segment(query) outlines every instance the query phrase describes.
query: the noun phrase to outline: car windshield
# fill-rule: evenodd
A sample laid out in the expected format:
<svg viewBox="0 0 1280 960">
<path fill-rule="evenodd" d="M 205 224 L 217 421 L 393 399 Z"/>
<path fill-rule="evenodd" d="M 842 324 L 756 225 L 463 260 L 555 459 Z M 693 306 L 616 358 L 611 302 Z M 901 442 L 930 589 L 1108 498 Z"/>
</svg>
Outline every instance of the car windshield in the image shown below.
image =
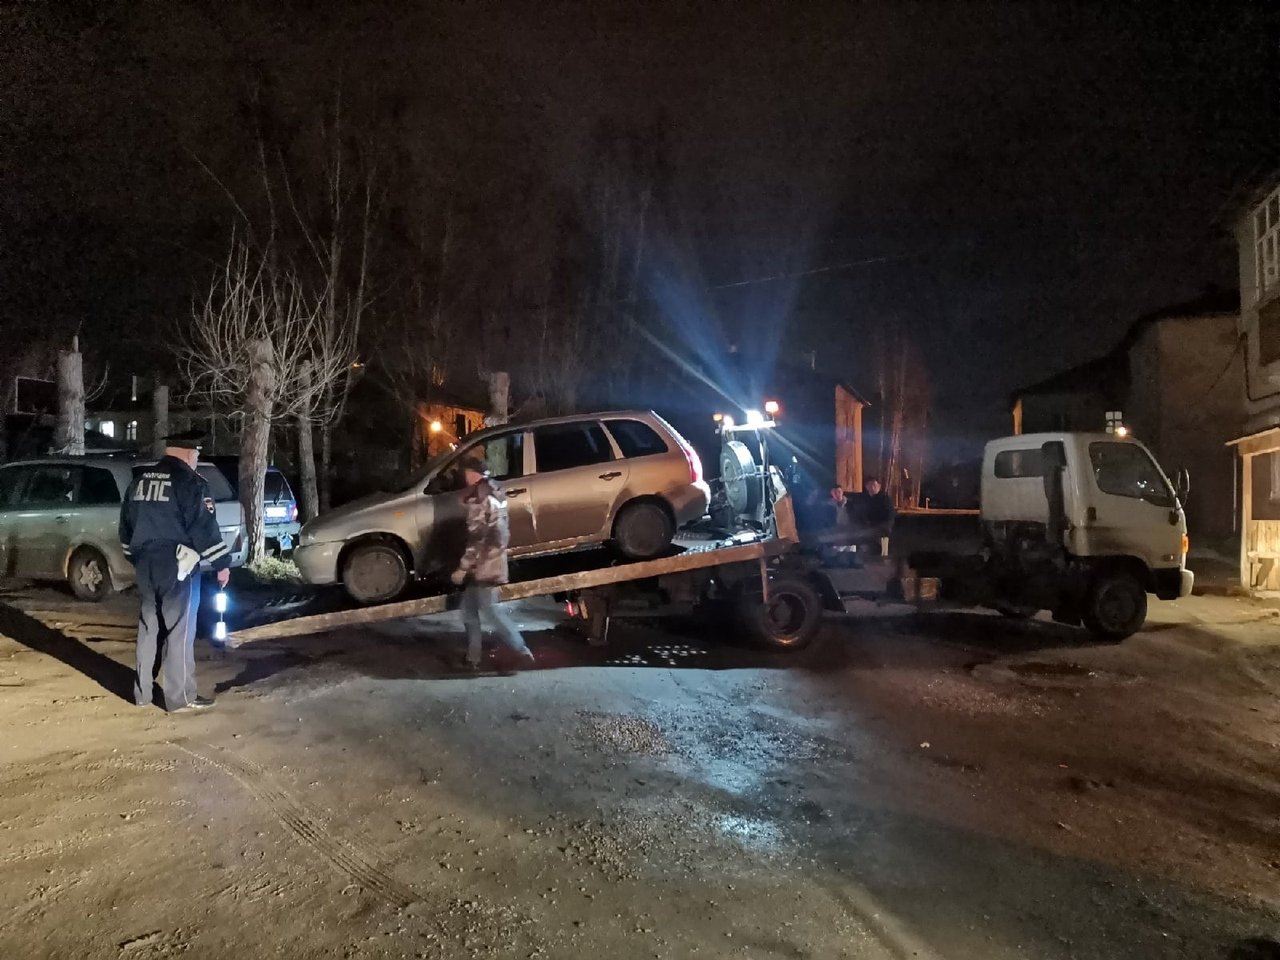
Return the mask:
<svg viewBox="0 0 1280 960">
<path fill-rule="evenodd" d="M 237 500 L 235 494 L 222 472 L 215 466 L 208 464 L 199 464 L 198 473 L 208 483 L 211 495 L 215 501 L 224 502 Z"/>
<path fill-rule="evenodd" d="M 1173 507 L 1175 502 L 1173 493 L 1162 473 L 1144 449 L 1136 444 L 1120 442 L 1096 442 L 1089 445 L 1089 453 L 1098 489 L 1107 494 L 1145 501 L 1161 507 Z"/>
<path fill-rule="evenodd" d="M 408 490 L 418 487 L 424 487 L 429 477 L 458 452 L 453 449 L 447 449 L 429 460 L 416 472 L 402 474 L 389 488 L 393 492 Z"/>
</svg>

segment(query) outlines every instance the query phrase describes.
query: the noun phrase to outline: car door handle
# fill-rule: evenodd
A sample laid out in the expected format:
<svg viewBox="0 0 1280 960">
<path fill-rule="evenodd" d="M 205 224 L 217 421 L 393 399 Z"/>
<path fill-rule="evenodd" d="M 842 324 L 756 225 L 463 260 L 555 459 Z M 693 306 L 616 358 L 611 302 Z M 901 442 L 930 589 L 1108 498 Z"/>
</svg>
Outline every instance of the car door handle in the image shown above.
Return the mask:
<svg viewBox="0 0 1280 960">
<path fill-rule="evenodd" d="M 613 471 L 598 475 L 601 480 L 611 480 L 622 476 L 621 472 Z"/>
<path fill-rule="evenodd" d="M 527 488 L 508 489 L 506 492 L 508 498 L 524 494 L 527 492 Z"/>
</svg>

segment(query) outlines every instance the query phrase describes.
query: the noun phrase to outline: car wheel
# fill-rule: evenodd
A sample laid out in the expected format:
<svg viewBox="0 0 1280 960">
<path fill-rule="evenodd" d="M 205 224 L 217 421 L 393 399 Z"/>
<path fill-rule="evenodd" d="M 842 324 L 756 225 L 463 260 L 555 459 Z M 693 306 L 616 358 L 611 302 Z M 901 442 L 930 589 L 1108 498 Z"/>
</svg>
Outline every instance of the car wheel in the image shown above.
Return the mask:
<svg viewBox="0 0 1280 960">
<path fill-rule="evenodd" d="M 614 527 L 614 541 L 619 551 L 627 558 L 633 560 L 652 559 L 662 554 L 670 545 L 674 536 L 674 525 L 668 513 L 659 505 L 651 502 L 640 502 L 625 506 L 616 519 Z"/>
<path fill-rule="evenodd" d="M 786 577 L 769 582 L 767 602 L 760 592 L 759 584 L 753 582 L 745 586 L 739 598 L 741 616 L 753 640 L 763 646 L 778 650 L 798 650 L 807 646 L 816 634 L 821 622 L 822 606 L 821 597 L 811 584 L 799 578 Z"/>
<path fill-rule="evenodd" d="M 1086 594 L 1082 618 L 1085 627 L 1099 639 L 1115 642 L 1125 639 L 1139 630 L 1145 621 L 1147 612 L 1147 596 L 1143 585 L 1127 571 L 1100 572 L 1092 579 Z"/>
<path fill-rule="evenodd" d="M 399 596 L 408 585 L 409 575 L 408 567 L 403 553 L 395 544 L 384 541 L 372 541 L 355 546 L 348 554 L 343 565 L 343 584 L 349 596 L 358 603 L 366 605 L 390 601 Z"/>
<path fill-rule="evenodd" d="M 79 599 L 91 602 L 101 602 L 114 592 L 107 560 L 98 550 L 88 547 L 83 547 L 75 551 L 69 562 L 67 580 L 74 595 Z"/>
</svg>

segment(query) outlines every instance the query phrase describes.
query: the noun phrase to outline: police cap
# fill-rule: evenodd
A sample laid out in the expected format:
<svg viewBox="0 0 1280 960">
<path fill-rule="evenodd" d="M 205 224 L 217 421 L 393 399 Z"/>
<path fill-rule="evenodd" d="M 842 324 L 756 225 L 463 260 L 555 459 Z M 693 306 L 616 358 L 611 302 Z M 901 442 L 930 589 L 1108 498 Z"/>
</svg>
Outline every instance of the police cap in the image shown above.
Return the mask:
<svg viewBox="0 0 1280 960">
<path fill-rule="evenodd" d="M 189 450 L 200 450 L 205 439 L 205 434 L 199 431 L 192 430 L 186 432 L 168 435 L 164 439 L 165 446 L 169 448 Z"/>
</svg>

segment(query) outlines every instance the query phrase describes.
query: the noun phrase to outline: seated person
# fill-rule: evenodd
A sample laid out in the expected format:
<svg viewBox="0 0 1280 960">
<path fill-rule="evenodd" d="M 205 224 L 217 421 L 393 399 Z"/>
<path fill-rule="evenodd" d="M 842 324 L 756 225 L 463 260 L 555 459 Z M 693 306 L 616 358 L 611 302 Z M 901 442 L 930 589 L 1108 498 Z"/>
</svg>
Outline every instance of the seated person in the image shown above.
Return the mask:
<svg viewBox="0 0 1280 960">
<path fill-rule="evenodd" d="M 816 539 L 819 543 L 829 546 L 843 546 L 852 545 L 879 548 L 881 539 L 890 535 L 895 520 L 895 509 L 892 500 L 883 489 L 877 477 L 870 477 L 865 481 L 864 492 L 848 495 L 838 486 L 831 491 L 832 500 L 839 508 L 835 526 L 817 534 Z"/>
<path fill-rule="evenodd" d="M 873 476 L 866 479 L 864 486 L 864 492 L 848 498 L 847 511 L 851 527 L 877 540 L 890 535 L 895 520 L 895 509 L 892 500 L 882 487 L 878 478 Z"/>
</svg>

